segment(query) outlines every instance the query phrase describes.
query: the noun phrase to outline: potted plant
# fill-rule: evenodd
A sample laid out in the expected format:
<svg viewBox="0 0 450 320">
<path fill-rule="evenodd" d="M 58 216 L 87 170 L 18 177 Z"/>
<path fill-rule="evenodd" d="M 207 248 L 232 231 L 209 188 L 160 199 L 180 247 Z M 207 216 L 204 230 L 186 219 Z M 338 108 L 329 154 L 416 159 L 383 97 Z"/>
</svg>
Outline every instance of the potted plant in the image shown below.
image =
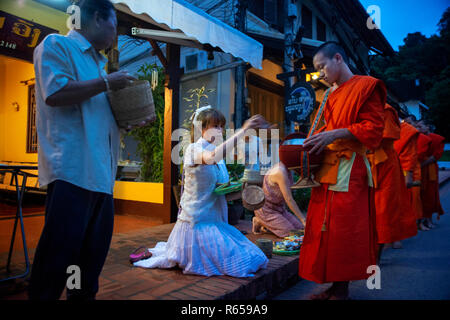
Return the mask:
<svg viewBox="0 0 450 320">
<path fill-rule="evenodd" d="M 141 174 L 142 180 L 148 182 L 163 182 L 163 157 L 164 135 L 164 74 L 163 69 L 154 64 L 149 64 L 145 63 L 139 70 L 139 80 L 147 80 L 152 82 L 152 73 L 158 72 L 158 74 L 156 86 L 153 86 L 152 93 L 155 106 L 156 119 L 154 122 L 143 127 L 137 128 L 127 133 L 131 136 L 138 142 L 137 148 L 137 152 L 142 161 Z"/>
</svg>

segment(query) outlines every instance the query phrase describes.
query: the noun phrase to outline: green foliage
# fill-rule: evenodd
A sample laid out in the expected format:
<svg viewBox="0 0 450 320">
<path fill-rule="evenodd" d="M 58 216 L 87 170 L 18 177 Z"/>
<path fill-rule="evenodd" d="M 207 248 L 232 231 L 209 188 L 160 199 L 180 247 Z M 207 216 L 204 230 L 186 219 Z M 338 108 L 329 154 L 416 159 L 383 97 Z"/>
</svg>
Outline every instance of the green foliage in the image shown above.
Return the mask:
<svg viewBox="0 0 450 320">
<path fill-rule="evenodd" d="M 240 180 L 243 176 L 243 172 L 244 174 L 245 167 L 243 164 L 233 163 L 231 164 L 226 164 L 227 169 L 229 173 L 230 179 L 231 180 Z"/>
<path fill-rule="evenodd" d="M 183 120 L 182 127 L 187 129 L 191 129 L 191 123 L 190 119 L 194 111 L 203 106 L 208 105 L 207 101 L 209 96 L 205 93 L 210 93 L 215 91 L 215 89 L 206 89 L 204 85 L 200 88 L 196 88 L 188 90 L 187 92 L 189 95 L 188 97 L 184 97 L 183 100 L 190 102 L 186 110 L 187 117 Z M 205 102 L 201 99 L 206 100 Z"/>
<path fill-rule="evenodd" d="M 151 75 L 153 70 L 158 71 L 158 84 L 152 92 L 155 106 L 156 120 L 152 123 L 140 128 L 133 129 L 129 134 L 138 142 L 137 152 L 143 163 L 141 170 L 141 174 L 143 181 L 152 182 L 163 182 L 163 158 L 164 136 L 164 74 L 163 69 L 154 64 L 144 64 L 139 70 L 139 80 L 147 80 L 151 82 Z"/>
<path fill-rule="evenodd" d="M 431 108 L 425 116 L 425 119 L 431 122 L 436 128 L 436 132 L 444 136 L 448 139 L 450 138 L 450 103 L 450 71 L 449 67 L 450 57 L 450 6 L 443 15 L 438 25 L 440 34 L 427 37 L 418 32 L 409 34 L 404 40 L 404 45 L 399 47 L 399 51 L 394 57 L 383 57 L 379 56 L 374 59 L 372 65 L 372 74 L 377 77 L 385 81 L 409 80 L 420 79 L 425 89 L 425 101 L 422 101 Z"/>
</svg>

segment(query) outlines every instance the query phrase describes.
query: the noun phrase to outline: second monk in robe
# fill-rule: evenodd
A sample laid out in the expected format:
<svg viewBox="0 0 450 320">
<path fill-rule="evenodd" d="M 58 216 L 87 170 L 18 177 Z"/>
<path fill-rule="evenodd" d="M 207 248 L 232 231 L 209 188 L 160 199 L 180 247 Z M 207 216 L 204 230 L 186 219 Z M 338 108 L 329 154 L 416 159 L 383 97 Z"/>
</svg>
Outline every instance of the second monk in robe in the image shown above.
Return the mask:
<svg viewBox="0 0 450 320">
<path fill-rule="evenodd" d="M 432 221 L 432 213 L 438 213 L 438 217 L 444 213 L 440 202 L 439 189 L 439 170 L 437 162 L 442 156 L 444 149 L 444 142 L 445 138 L 439 135 L 429 132 L 429 126 L 423 125 L 422 133 L 426 134 L 431 140 L 429 156 L 422 164 L 422 179 L 421 194 L 424 220 L 426 218 L 425 225 L 429 228 L 435 227 Z"/>
<path fill-rule="evenodd" d="M 386 103 L 385 110 L 385 125 L 383 133 L 383 139 L 379 147 L 368 156 L 370 160 L 374 177 L 375 203 L 377 232 L 378 244 L 384 244 L 393 243 L 395 248 L 400 248 L 402 244 L 398 242 L 417 235 L 416 214 L 411 205 L 409 198 L 404 176 L 397 153 L 394 149 L 394 142 L 400 138 L 400 122 L 396 110 Z"/>
<path fill-rule="evenodd" d="M 419 134 L 418 130 L 406 121 L 402 121 L 401 124 L 400 139 L 394 142 L 394 148 L 398 155 L 405 178 L 405 183 L 408 189 L 408 194 L 410 203 L 416 215 L 416 219 L 420 219 L 422 215 L 422 211 L 421 206 L 419 209 L 417 196 L 420 196 L 420 187 L 414 187 L 414 174 L 416 171 L 416 179 L 417 177 L 418 158 L 417 147 L 417 142 Z"/>
</svg>

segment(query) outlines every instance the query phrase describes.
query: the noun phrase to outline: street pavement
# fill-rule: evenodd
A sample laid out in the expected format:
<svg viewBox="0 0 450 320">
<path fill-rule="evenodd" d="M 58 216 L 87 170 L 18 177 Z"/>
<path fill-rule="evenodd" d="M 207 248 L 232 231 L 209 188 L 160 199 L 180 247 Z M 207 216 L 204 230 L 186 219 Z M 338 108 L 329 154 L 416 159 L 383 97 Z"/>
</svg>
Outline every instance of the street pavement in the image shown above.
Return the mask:
<svg viewBox="0 0 450 320">
<path fill-rule="evenodd" d="M 381 277 L 381 289 L 368 290 L 366 281 L 356 281 L 349 283 L 350 299 L 355 300 L 450 300 L 450 181 L 449 180 L 440 187 L 441 203 L 446 214 L 442 216 L 440 220 L 436 220 L 436 214 L 432 220 L 438 224 L 436 228 L 429 231 L 420 231 L 415 237 L 402 241 L 404 249 L 390 249 L 384 250 L 380 261 Z M 274 300 L 306 300 L 312 294 L 316 294 L 328 288 L 330 284 L 320 285 L 306 280 L 302 280 L 295 285 L 274 298 Z"/>
</svg>

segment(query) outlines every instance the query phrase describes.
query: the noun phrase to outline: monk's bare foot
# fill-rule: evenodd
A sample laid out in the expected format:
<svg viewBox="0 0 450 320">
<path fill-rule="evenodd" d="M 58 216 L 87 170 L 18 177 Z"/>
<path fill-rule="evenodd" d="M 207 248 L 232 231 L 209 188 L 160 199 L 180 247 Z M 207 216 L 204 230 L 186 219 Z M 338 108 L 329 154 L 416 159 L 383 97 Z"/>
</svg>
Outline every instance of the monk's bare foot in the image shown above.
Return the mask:
<svg viewBox="0 0 450 320">
<path fill-rule="evenodd" d="M 419 230 L 424 231 L 429 231 L 430 229 L 425 226 L 424 223 L 421 222 L 419 225 Z"/>
<path fill-rule="evenodd" d="M 402 245 L 401 241 L 397 241 L 392 243 L 392 248 L 395 249 L 402 249 Z"/>
<path fill-rule="evenodd" d="M 328 300 L 348 300 L 349 298 L 349 292 L 348 285 L 349 287 L 349 282 L 334 282 L 332 288 L 333 288 L 332 293 Z"/>
<path fill-rule="evenodd" d="M 393 244 L 391 243 L 387 243 L 385 244 L 384 245 L 383 250 L 389 249 L 393 247 Z"/>
<path fill-rule="evenodd" d="M 349 297 L 347 292 L 346 296 L 344 293 L 344 295 L 340 295 L 334 294 L 330 296 L 328 300 L 349 300 Z"/>
<path fill-rule="evenodd" d="M 333 286 L 318 294 L 314 294 L 309 297 L 310 300 L 320 300 L 322 301 L 330 299 L 330 297 L 334 294 L 334 290 Z"/>
<path fill-rule="evenodd" d="M 427 228 L 432 229 L 436 228 L 435 227 L 435 226 L 431 221 L 431 219 L 427 218 L 424 222 L 424 224 Z"/>
</svg>

